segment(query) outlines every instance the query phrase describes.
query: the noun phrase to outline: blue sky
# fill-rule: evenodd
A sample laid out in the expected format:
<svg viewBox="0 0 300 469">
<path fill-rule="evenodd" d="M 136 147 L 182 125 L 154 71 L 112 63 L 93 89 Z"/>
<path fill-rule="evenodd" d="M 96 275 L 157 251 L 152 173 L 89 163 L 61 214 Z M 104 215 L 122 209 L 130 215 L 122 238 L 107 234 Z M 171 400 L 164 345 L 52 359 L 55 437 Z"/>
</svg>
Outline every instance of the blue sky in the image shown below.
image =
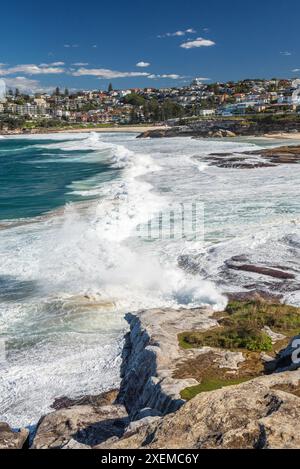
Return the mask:
<svg viewBox="0 0 300 469">
<path fill-rule="evenodd" d="M 10 86 L 34 90 L 47 89 L 57 85 L 77 89 L 106 89 L 110 80 L 115 88 L 147 86 L 171 86 L 184 85 L 197 76 L 212 82 L 258 77 L 293 77 L 300 74 L 300 50 L 300 43 L 298 39 L 300 8 L 300 2 L 295 0 L 271 0 L 243 2 L 236 0 L 215 0 L 210 2 L 199 0 L 153 0 L 149 1 L 93 0 L 53 0 L 49 2 L 12 0 L 1 5 L 0 54 L 0 77 Z"/>
</svg>

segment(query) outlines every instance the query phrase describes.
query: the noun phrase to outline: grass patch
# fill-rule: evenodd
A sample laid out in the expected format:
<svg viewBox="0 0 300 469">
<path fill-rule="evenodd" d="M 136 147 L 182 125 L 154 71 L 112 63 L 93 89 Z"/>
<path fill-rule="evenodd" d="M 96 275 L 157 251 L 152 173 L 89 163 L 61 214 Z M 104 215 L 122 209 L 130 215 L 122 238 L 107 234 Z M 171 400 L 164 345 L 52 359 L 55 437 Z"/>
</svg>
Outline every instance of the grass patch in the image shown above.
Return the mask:
<svg viewBox="0 0 300 469">
<path fill-rule="evenodd" d="M 222 388 L 223 387 L 232 385 L 236 385 L 249 380 L 249 377 L 242 377 L 244 378 L 230 379 L 208 378 L 203 380 L 200 384 L 183 389 L 180 393 L 181 397 L 186 400 L 190 400 L 198 394 L 203 392 L 207 392 Z"/>
<path fill-rule="evenodd" d="M 300 308 L 281 304 L 270 304 L 258 301 L 246 301 L 244 302 L 234 301 L 229 303 L 225 311 L 228 314 L 221 320 L 221 324 L 225 326 L 233 326 L 244 325 L 256 329 L 260 329 L 266 326 L 270 327 L 274 331 L 282 333 L 286 335 L 293 335 L 298 333 L 300 329 Z"/>
<path fill-rule="evenodd" d="M 300 309 L 292 306 L 279 304 L 273 304 L 257 301 L 232 301 L 228 305 L 225 311 L 219 321 L 220 326 L 205 332 L 194 331 L 181 333 L 178 337 L 180 346 L 185 349 L 192 348 L 197 348 L 206 346 L 229 349 L 243 349 L 251 351 L 273 351 L 273 346 L 271 339 L 262 329 L 266 326 L 270 327 L 273 331 L 282 333 L 287 336 L 292 336 L 298 334 L 300 329 Z"/>
<path fill-rule="evenodd" d="M 248 301 L 231 301 L 224 312 L 219 312 L 214 315 L 220 325 L 207 331 L 193 331 L 183 332 L 178 335 L 179 344 L 183 349 L 208 347 L 242 351 L 245 361 L 240 364 L 234 375 L 225 368 L 220 368 L 218 364 L 218 352 L 214 350 L 206 352 L 192 359 L 188 358 L 178 365 L 174 373 L 174 379 L 195 378 L 200 384 L 186 388 L 181 391 L 181 397 L 187 401 L 202 392 L 206 392 L 221 388 L 225 386 L 236 385 L 269 372 L 260 356 L 260 351 L 267 351 L 269 355 L 273 356 L 280 350 L 287 345 L 289 338 L 299 333 L 300 329 L 300 308 L 279 304 L 274 304 L 257 300 Z M 273 344 L 270 337 L 262 330 L 266 325 L 274 331 L 285 335 L 285 338 Z M 297 387 L 296 391 L 292 390 L 297 396 L 300 392 Z"/>
<path fill-rule="evenodd" d="M 205 346 L 229 349 L 246 349 L 250 351 L 272 351 L 272 342 L 269 336 L 265 333 L 255 329 L 245 326 L 239 326 L 237 327 L 222 327 L 213 329 L 203 333 L 195 332 L 189 332 L 180 334 L 180 342 L 185 344 L 185 348 L 197 348 Z"/>
</svg>

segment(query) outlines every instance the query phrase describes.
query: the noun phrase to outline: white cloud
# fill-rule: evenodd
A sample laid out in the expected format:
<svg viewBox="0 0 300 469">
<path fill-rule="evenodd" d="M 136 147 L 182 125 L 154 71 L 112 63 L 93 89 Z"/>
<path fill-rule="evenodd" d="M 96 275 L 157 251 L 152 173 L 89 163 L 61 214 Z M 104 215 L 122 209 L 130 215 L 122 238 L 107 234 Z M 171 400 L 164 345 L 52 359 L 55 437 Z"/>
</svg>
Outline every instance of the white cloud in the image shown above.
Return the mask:
<svg viewBox="0 0 300 469">
<path fill-rule="evenodd" d="M 80 66 L 78 67 L 87 66 L 90 64 L 86 62 L 77 62 L 72 64 L 74 66 Z"/>
<path fill-rule="evenodd" d="M 95 44 L 91 46 L 93 47 L 91 48 L 95 48 L 99 47 Z"/>
<path fill-rule="evenodd" d="M 202 77 L 195 77 L 194 80 L 197 80 L 199 82 L 206 81 L 210 80 L 210 78 Z"/>
<path fill-rule="evenodd" d="M 64 44 L 64 48 L 77 48 L 80 46 L 77 44 Z"/>
<path fill-rule="evenodd" d="M 291 71 L 295 73 L 300 72 L 300 69 L 298 68 L 296 68 Z"/>
<path fill-rule="evenodd" d="M 160 78 L 167 79 L 171 79 L 176 80 L 184 78 L 184 77 L 177 74 L 152 74 L 148 75 L 148 78 L 153 79 L 162 79 Z"/>
<path fill-rule="evenodd" d="M 53 66 L 64 66 L 65 64 L 65 62 L 60 61 L 62 62 L 57 61 L 59 62 L 54 62 L 48 65 Z"/>
<path fill-rule="evenodd" d="M 65 62 L 61 62 L 57 61 L 59 62 L 54 62 L 47 64 L 49 63 L 43 63 L 39 64 L 39 67 L 44 67 L 42 68 L 49 67 L 55 67 L 64 66 L 65 64 Z"/>
<path fill-rule="evenodd" d="M 124 72 L 107 69 L 95 69 L 79 68 L 79 69 L 73 72 L 72 75 L 75 76 L 96 76 L 97 78 L 104 79 L 120 78 L 133 77 L 148 76 L 149 74 L 145 72 Z"/>
<path fill-rule="evenodd" d="M 136 64 L 137 67 L 145 68 L 150 66 L 151 64 L 149 62 L 140 61 L 137 63 Z"/>
<path fill-rule="evenodd" d="M 166 33 L 166 36 L 169 37 L 183 36 L 185 35 L 185 31 L 184 31 L 178 30 L 180 31 L 177 31 L 173 33 Z"/>
<path fill-rule="evenodd" d="M 29 93 L 42 92 L 49 91 L 53 89 L 51 88 L 46 88 L 40 85 L 39 81 L 31 79 L 21 76 L 17 77 L 11 78 L 5 78 L 4 80 L 7 88 L 18 88 L 20 91 Z"/>
<path fill-rule="evenodd" d="M 194 48 L 205 47 L 214 46 L 215 44 L 215 42 L 211 40 L 199 37 L 194 40 L 185 42 L 180 45 L 181 48 L 188 49 Z"/>
<path fill-rule="evenodd" d="M 290 56 L 293 54 L 289 51 L 283 51 L 279 53 L 282 55 L 285 56 Z"/>
<path fill-rule="evenodd" d="M 177 74 L 163 74 L 162 73 L 161 78 L 167 78 L 176 80 L 180 78 L 184 78 Z"/>
<path fill-rule="evenodd" d="M 158 38 L 173 37 L 181 37 L 186 35 L 187 34 L 195 34 L 196 32 L 193 28 L 189 28 L 185 30 L 180 30 L 173 32 L 168 32 L 157 36 Z"/>
<path fill-rule="evenodd" d="M 21 64 L 23 65 L 18 65 L 6 68 L 0 67 L 0 76 L 5 76 L 14 74 L 19 73 L 23 73 L 28 75 L 49 74 L 57 74 L 64 73 L 65 69 L 61 67 L 53 66 L 53 64 L 43 64 L 39 65 L 33 64 Z"/>
</svg>

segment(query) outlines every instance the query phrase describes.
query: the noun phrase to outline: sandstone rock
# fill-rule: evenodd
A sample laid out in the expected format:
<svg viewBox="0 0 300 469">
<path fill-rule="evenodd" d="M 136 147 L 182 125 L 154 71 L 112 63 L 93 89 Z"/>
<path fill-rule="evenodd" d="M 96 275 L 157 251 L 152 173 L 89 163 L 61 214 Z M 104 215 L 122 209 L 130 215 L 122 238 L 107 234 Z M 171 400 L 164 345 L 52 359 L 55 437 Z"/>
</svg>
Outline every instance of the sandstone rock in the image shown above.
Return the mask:
<svg viewBox="0 0 300 469">
<path fill-rule="evenodd" d="M 231 138 L 236 137 L 236 133 L 229 130 L 227 130 L 226 133 L 226 137 L 233 137 Z"/>
<path fill-rule="evenodd" d="M 114 436 L 121 436 L 125 428 L 128 424 L 128 419 L 126 411 L 124 407 L 119 405 L 114 405 L 95 407 L 88 405 L 83 405 L 79 406 L 74 406 L 69 409 L 64 409 L 53 412 L 43 417 L 39 423 L 36 435 L 33 442 L 32 449 L 62 448 L 72 440 L 74 440 L 78 443 L 91 446 L 96 445 Z"/>
<path fill-rule="evenodd" d="M 264 326 L 263 330 L 271 339 L 273 344 L 280 340 L 283 340 L 286 336 L 280 333 L 277 333 L 271 330 L 270 327 L 266 326 Z"/>
<path fill-rule="evenodd" d="M 267 303 L 280 304 L 280 300 L 282 299 L 282 295 L 280 295 L 272 293 L 257 289 L 254 289 L 249 291 L 243 292 L 232 292 L 226 293 L 226 297 L 227 296 L 229 301 L 258 301 Z"/>
<path fill-rule="evenodd" d="M 14 432 L 7 423 L 0 422 L 0 449 L 22 449 L 27 441 L 29 434 L 29 430 L 25 429 L 22 429 L 18 432 Z"/>
<path fill-rule="evenodd" d="M 216 352 L 219 354 L 219 358 L 215 361 L 218 363 L 219 368 L 224 368 L 234 370 L 238 370 L 239 366 L 239 364 L 245 361 L 245 359 L 242 353 L 243 352 L 223 351 L 221 352 Z"/>
<path fill-rule="evenodd" d="M 157 409 L 153 409 L 149 407 L 146 408 L 142 409 L 138 412 L 137 416 L 137 420 L 143 419 L 146 417 L 155 417 L 163 415 Z"/>
<path fill-rule="evenodd" d="M 294 274 L 277 269 L 267 267 L 263 266 L 259 266 L 251 264 L 241 264 L 233 262 L 227 261 L 226 262 L 226 266 L 231 269 L 244 271 L 256 273 L 267 276 L 273 277 L 279 279 L 294 279 L 295 275 Z"/>
<path fill-rule="evenodd" d="M 98 395 L 86 395 L 76 398 L 72 399 L 65 396 L 55 399 L 51 407 L 56 410 L 64 409 L 79 405 L 90 405 L 99 407 L 100 406 L 109 405 L 113 404 L 117 397 L 119 391 L 116 389 L 115 389 L 102 393 Z"/>
<path fill-rule="evenodd" d="M 298 386 L 300 378 L 300 370 L 296 371 L 281 373 L 260 377 L 237 386 L 231 386 L 210 392 L 201 393 L 185 404 L 177 411 L 147 425 L 138 428 L 134 434 L 125 436 L 111 445 L 111 449 L 136 448 L 150 449 L 159 448 L 185 448 L 189 449 L 208 448 L 300 448 L 300 398 L 293 394 L 279 389 L 273 389 L 277 386 Z"/>
<path fill-rule="evenodd" d="M 183 350 L 179 347 L 177 336 L 179 332 L 196 328 L 200 330 L 204 330 L 217 325 L 217 321 L 212 318 L 213 312 L 210 308 L 199 308 L 190 310 L 155 309 L 142 311 L 134 315 L 126 315 L 130 325 L 130 332 L 127 336 L 122 368 L 122 380 L 118 402 L 124 404 L 132 420 L 136 418 L 141 410 L 148 407 L 163 414 L 174 411 L 180 407 L 184 402 L 180 395 L 180 391 L 184 388 L 199 383 L 194 379 L 176 379 L 171 376 L 178 360 L 194 353 L 199 354 L 198 350 L 194 352 Z"/>
<path fill-rule="evenodd" d="M 224 118 L 202 119 L 190 121 L 186 121 L 184 125 L 180 125 L 179 120 L 177 125 L 172 126 L 168 128 L 161 128 L 145 131 L 136 138 L 150 138 L 169 137 L 190 136 L 194 138 L 206 138 L 211 136 L 215 133 L 220 132 L 221 136 L 233 137 L 236 136 L 257 136 L 266 134 L 272 132 L 276 134 L 283 132 L 299 131 L 300 127 L 300 123 L 287 120 L 285 116 L 274 120 L 267 118 L 263 119 L 252 116 L 249 118 L 242 117 L 233 119 L 230 118 L 226 119 Z M 285 148 L 279 152 L 286 156 Z"/>
<path fill-rule="evenodd" d="M 63 445 L 61 449 L 91 449 L 91 446 L 83 444 L 84 443 L 79 443 L 79 442 L 73 439 L 70 439 L 64 446 Z"/>
<path fill-rule="evenodd" d="M 252 152 L 246 152 L 249 154 L 259 155 L 271 161 L 276 164 L 296 164 L 300 162 L 300 146 L 290 145 L 291 146 L 286 146 L 261 150 L 256 150 Z"/>
</svg>

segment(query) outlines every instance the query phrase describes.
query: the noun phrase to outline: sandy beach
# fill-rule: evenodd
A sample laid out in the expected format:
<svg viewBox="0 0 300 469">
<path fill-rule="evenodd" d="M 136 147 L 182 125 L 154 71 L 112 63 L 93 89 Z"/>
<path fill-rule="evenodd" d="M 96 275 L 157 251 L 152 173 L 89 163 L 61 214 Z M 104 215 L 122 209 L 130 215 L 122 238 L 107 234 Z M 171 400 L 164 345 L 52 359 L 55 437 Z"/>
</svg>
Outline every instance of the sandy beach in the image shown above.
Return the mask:
<svg viewBox="0 0 300 469">
<path fill-rule="evenodd" d="M 300 139 L 300 132 L 286 133 L 288 132 L 284 132 L 280 133 L 264 134 L 263 138 L 276 139 L 280 139 L 295 140 Z"/>
<path fill-rule="evenodd" d="M 7 135 L 34 135 L 39 134 L 62 133 L 88 133 L 92 132 L 103 133 L 107 132 L 120 133 L 125 132 L 140 133 L 145 132 L 151 130 L 163 129 L 167 129 L 170 127 L 166 126 L 127 126 L 122 126 L 100 127 L 84 127 L 78 128 L 48 129 L 34 129 L 30 132 L 25 132 L 20 130 L 14 131 L 0 132 L 0 135 L 4 136 Z"/>
<path fill-rule="evenodd" d="M 88 128 L 68 129 L 58 130 L 57 132 L 79 133 L 86 132 L 131 132 L 136 133 L 148 131 L 150 130 L 165 129 L 170 128 L 167 126 L 125 126 L 117 127 L 111 126 L 113 127 L 100 127 Z"/>
</svg>

